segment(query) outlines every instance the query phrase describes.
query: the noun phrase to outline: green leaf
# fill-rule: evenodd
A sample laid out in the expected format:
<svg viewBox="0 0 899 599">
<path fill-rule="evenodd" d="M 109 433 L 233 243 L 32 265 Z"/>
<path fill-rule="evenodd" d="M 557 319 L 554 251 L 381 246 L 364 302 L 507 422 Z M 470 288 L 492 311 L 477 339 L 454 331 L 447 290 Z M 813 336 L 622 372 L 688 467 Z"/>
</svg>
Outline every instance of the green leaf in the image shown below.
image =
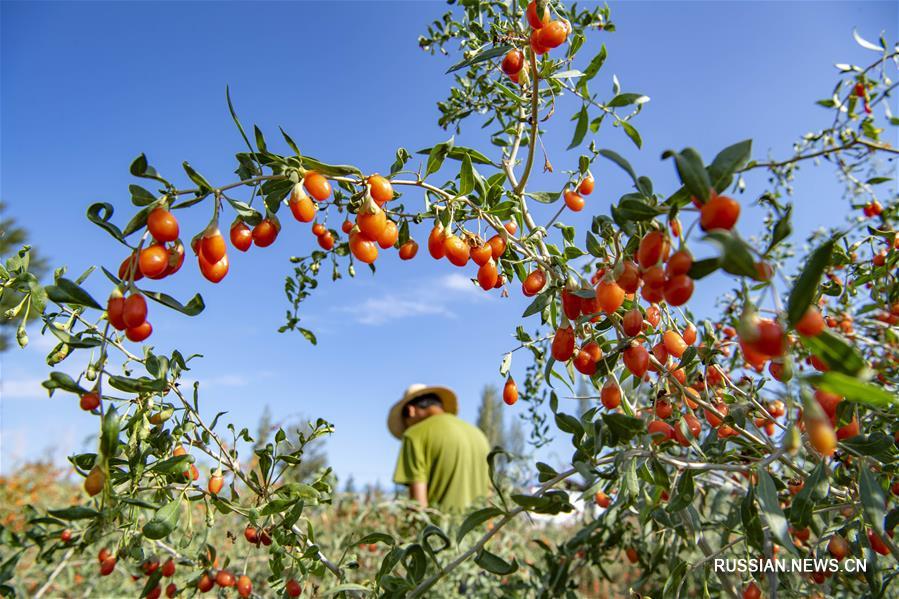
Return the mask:
<svg viewBox="0 0 899 599">
<path fill-rule="evenodd" d="M 603 44 L 599 52 L 591 61 L 585 70 L 581 81 L 585 83 L 595 76 L 603 65 L 607 57 L 607 51 L 605 45 Z"/>
<path fill-rule="evenodd" d="M 623 443 L 627 443 L 635 436 L 644 431 L 644 424 L 641 419 L 618 413 L 603 413 L 602 416 L 603 421 L 609 429 L 612 434 L 612 439 L 609 443 L 614 446 Z"/>
<path fill-rule="evenodd" d="M 151 520 L 144 525 L 143 529 L 143 533 L 146 538 L 153 540 L 159 540 L 168 536 L 174 529 L 177 525 L 180 516 L 181 508 L 181 502 L 179 497 L 171 501 L 160 508 Z"/>
<path fill-rule="evenodd" d="M 899 397 L 878 385 L 868 383 L 856 377 L 834 371 L 830 371 L 817 375 L 813 375 L 808 378 L 812 385 L 816 388 L 843 396 L 847 400 L 857 402 L 877 408 L 890 408 L 899 404 Z"/>
<path fill-rule="evenodd" d="M 443 530 L 433 524 L 428 524 L 422 531 L 420 535 L 420 540 L 421 544 L 425 550 L 432 558 L 436 563 L 436 554 L 450 547 L 451 541 Z M 435 546 L 430 540 L 435 537 L 438 539 L 439 544 Z"/>
<path fill-rule="evenodd" d="M 544 308 L 548 305 L 553 296 L 552 291 L 544 291 L 536 296 L 532 303 L 528 306 L 522 315 L 522 317 L 527 317 L 542 312 Z"/>
<path fill-rule="evenodd" d="M 510 88 L 498 82 L 494 84 L 498 90 L 511 102 L 514 104 L 524 104 L 524 99 L 518 95 Z"/>
<path fill-rule="evenodd" d="M 42 386 L 50 391 L 51 396 L 55 389 L 61 389 L 65 391 L 83 395 L 87 390 L 78 385 L 70 376 L 62 372 L 56 371 L 50 373 L 48 381 L 42 382 Z"/>
<path fill-rule="evenodd" d="M 720 258 L 709 258 L 696 261 L 693 262 L 689 273 L 690 278 L 697 280 L 701 279 L 716 271 L 720 265 Z"/>
<path fill-rule="evenodd" d="M 693 470 L 685 470 L 678 479 L 675 489 L 675 493 L 670 499 L 667 509 L 669 512 L 673 513 L 684 509 L 692 503 L 694 496 L 694 492 Z"/>
<path fill-rule="evenodd" d="M 707 169 L 708 175 L 711 181 L 712 186 L 719 192 L 724 191 L 730 184 L 735 173 L 747 163 L 751 155 L 752 140 L 748 139 L 732 145 L 719 152 Z"/>
<path fill-rule="evenodd" d="M 811 521 L 814 506 L 828 495 L 830 487 L 828 474 L 825 462 L 820 462 L 812 471 L 806 479 L 803 487 L 794 498 L 790 508 L 790 519 L 796 528 L 806 528 Z"/>
<path fill-rule="evenodd" d="M 709 191 L 711 184 L 708 174 L 702 162 L 700 155 L 693 148 L 687 148 L 679 153 L 668 151 L 663 154 L 663 158 L 674 157 L 676 169 L 682 182 L 690 193 L 704 202 L 709 199 Z"/>
<path fill-rule="evenodd" d="M 455 145 L 453 138 L 446 142 L 450 146 L 445 158 L 462 161 L 466 155 L 469 156 L 473 164 L 493 165 L 494 163 L 482 153 L 474 149 L 468 147 Z M 417 154 L 428 155 L 432 152 L 433 148 L 425 148 L 417 152 Z M 504 178 L 504 174 L 499 173 L 500 180 Z"/>
<path fill-rule="evenodd" d="M 150 466 L 149 470 L 153 472 L 157 472 L 161 474 L 180 474 L 186 471 L 191 464 L 195 462 L 195 458 L 187 453 L 183 455 L 173 456 L 157 461 Z"/>
<path fill-rule="evenodd" d="M 252 226 L 259 223 L 262 219 L 262 215 L 256 210 L 252 208 L 247 204 L 238 200 L 235 200 L 231 198 L 225 198 L 238 215 L 248 224 Z"/>
<path fill-rule="evenodd" d="M 238 129 L 244 141 L 257 163 L 260 161 L 252 145 L 249 140 L 241 123 L 240 122 L 235 110 L 231 99 L 229 86 L 226 86 L 226 98 L 230 113 L 234 122 Z"/>
<path fill-rule="evenodd" d="M 120 229 L 109 221 L 114 212 L 113 206 L 108 203 L 94 203 L 87 209 L 87 217 L 90 221 L 104 229 L 112 236 L 124 244 L 124 237 Z"/>
<path fill-rule="evenodd" d="M 866 369 L 866 364 L 860 353 L 841 336 L 826 329 L 814 338 L 802 337 L 802 343 L 816 356 L 824 362 L 831 372 L 839 372 L 853 377 L 862 373 Z M 832 377 L 831 381 L 838 381 Z"/>
<path fill-rule="evenodd" d="M 146 226 L 147 218 L 150 211 L 150 206 L 146 206 L 135 214 L 122 231 L 122 235 L 126 237 Z"/>
<path fill-rule="evenodd" d="M 513 573 L 518 570 L 518 563 L 514 557 L 511 563 L 483 548 L 477 553 L 474 562 L 483 569 L 494 574 L 506 576 Z"/>
<path fill-rule="evenodd" d="M 577 78 L 584 76 L 584 73 L 575 69 L 555 73 L 548 78 L 552 79 L 556 79 Z"/>
<path fill-rule="evenodd" d="M 636 186 L 638 178 L 630 163 L 617 153 L 611 150 L 601 149 L 598 154 L 610 160 L 628 173 Z"/>
<path fill-rule="evenodd" d="M 642 148 L 642 139 L 639 133 L 636 128 L 632 126 L 629 122 L 625 121 L 619 121 L 622 127 L 626 134 L 636 146 L 638 148 Z"/>
<path fill-rule="evenodd" d="M 353 542 L 349 545 L 356 546 L 363 544 L 382 543 L 391 546 L 396 544 L 395 539 L 389 534 L 381 532 L 372 532 Z"/>
<path fill-rule="evenodd" d="M 428 158 L 425 176 L 427 176 L 436 172 L 440 169 L 448 153 L 453 146 L 454 141 L 451 137 L 447 142 L 440 143 L 431 148 Z"/>
<path fill-rule="evenodd" d="M 130 166 L 130 173 L 134 176 L 143 177 L 147 171 L 149 167 L 147 159 L 144 153 L 141 153 L 138 157 L 133 160 Z"/>
<path fill-rule="evenodd" d="M 75 283 L 65 278 L 61 277 L 56 280 L 55 284 L 46 286 L 45 290 L 49 299 L 58 304 L 63 304 L 85 306 L 100 310 L 103 308 L 85 290 Z"/>
<path fill-rule="evenodd" d="M 589 231 L 587 231 L 586 236 L 586 245 L 588 252 L 592 255 L 596 257 L 603 257 L 602 247 L 596 237 Z"/>
<path fill-rule="evenodd" d="M 295 153 L 300 159 L 302 159 L 302 155 L 297 145 L 293 139 L 282 129 L 284 128 L 278 127 L 285 141 L 288 145 Z"/>
<path fill-rule="evenodd" d="M 402 561 L 407 573 L 407 578 L 416 583 L 421 580 L 426 572 L 428 562 L 423 548 L 417 542 L 406 547 L 404 550 Z"/>
<path fill-rule="evenodd" d="M 197 294 L 185 305 L 168 295 L 164 293 L 141 290 L 141 293 L 147 297 L 167 307 L 189 316 L 195 316 L 201 313 L 205 308 L 205 304 L 201 295 Z"/>
<path fill-rule="evenodd" d="M 795 282 L 789 296 L 787 308 L 787 317 L 788 325 L 792 327 L 801 319 L 813 301 L 818 291 L 824 270 L 829 265 L 835 244 L 835 239 L 831 239 L 820 246 L 809 256 L 801 273 Z"/>
<path fill-rule="evenodd" d="M 461 542 L 464 537 L 472 530 L 492 518 L 501 516 L 504 512 L 498 508 L 492 507 L 483 508 L 468 515 L 462 523 L 457 533 L 457 542 Z"/>
<path fill-rule="evenodd" d="M 715 242 L 721 249 L 721 255 L 718 263 L 721 268 L 727 272 L 735 275 L 755 278 L 757 274 L 754 261 L 746 243 L 736 237 L 730 231 L 714 230 L 706 234 L 703 240 Z"/>
<path fill-rule="evenodd" d="M 91 519 L 99 517 L 100 512 L 91 508 L 84 506 L 73 506 L 64 509 L 48 510 L 48 513 L 53 516 L 67 521 L 83 519 Z"/>
<path fill-rule="evenodd" d="M 137 206 L 144 206 L 155 202 L 157 198 L 149 191 L 138 185 L 132 184 L 128 186 L 132 197 L 132 203 Z"/>
<path fill-rule="evenodd" d="M 145 393 L 162 392 L 167 388 L 168 384 L 165 379 L 161 379 L 145 377 L 133 378 L 116 375 L 111 375 L 108 380 L 109 384 L 113 387 L 121 391 L 128 393 Z"/>
<path fill-rule="evenodd" d="M 354 583 L 343 583 L 327 590 L 322 593 L 323 596 L 327 596 L 349 592 L 368 593 L 372 593 L 372 590 L 362 585 Z"/>
<path fill-rule="evenodd" d="M 323 162 L 309 156 L 302 156 L 302 164 L 304 168 L 314 171 L 327 176 L 346 176 L 351 175 L 362 176 L 362 172 L 357 167 L 350 165 L 336 165 Z"/>
<path fill-rule="evenodd" d="M 769 473 L 763 469 L 758 471 L 758 481 L 755 487 L 761 511 L 760 516 L 767 524 L 774 538 L 786 549 L 795 555 L 796 551 L 788 530 L 787 522 L 781 509 L 775 485 Z"/>
<path fill-rule="evenodd" d="M 787 237 L 792 233 L 791 217 L 792 209 L 792 205 L 788 205 L 780 218 L 775 225 L 772 231 L 772 237 L 766 252 L 767 253 L 781 241 Z"/>
<path fill-rule="evenodd" d="M 267 146 L 262 132 L 258 126 L 254 125 L 254 134 L 258 150 L 263 153 L 267 153 Z"/>
<path fill-rule="evenodd" d="M 839 442 L 841 446 L 849 449 L 859 454 L 870 457 L 884 464 L 891 464 L 895 462 L 899 456 L 893 437 L 880 432 L 876 432 L 869 435 L 859 435 Z"/>
<path fill-rule="evenodd" d="M 212 185 L 187 162 L 183 161 L 182 166 L 188 176 L 198 187 L 201 195 L 207 193 L 213 189 Z"/>
<path fill-rule="evenodd" d="M 528 197 L 533 199 L 538 202 L 546 204 L 550 204 L 556 202 L 560 197 L 560 193 L 556 192 L 528 192 L 524 194 Z"/>
<path fill-rule="evenodd" d="M 573 510 L 573 507 L 568 500 L 568 495 L 563 491 L 556 489 L 548 491 L 541 496 L 518 494 L 514 494 L 510 497 L 514 502 L 528 511 L 543 514 L 550 514 L 554 515 L 563 512 L 569 512 Z"/>
<path fill-rule="evenodd" d="M 687 562 L 679 561 L 677 565 L 671 569 L 663 589 L 662 594 L 663 599 L 671 598 L 676 599 L 680 596 L 679 589 L 680 591 L 681 582 L 686 574 L 687 568 Z"/>
<path fill-rule="evenodd" d="M 564 249 L 563 254 L 566 260 L 573 260 L 587 254 L 579 248 L 575 246 L 569 246 Z"/>
<path fill-rule="evenodd" d="M 746 538 L 750 545 L 761 551 L 764 537 L 758 513 L 755 504 L 755 494 L 753 486 L 749 486 L 747 492 L 740 505 L 740 516 Z"/>
<path fill-rule="evenodd" d="M 100 449 L 100 453 L 107 458 L 111 458 L 115 455 L 118 444 L 118 437 L 121 426 L 121 420 L 115 407 L 111 406 L 106 411 L 103 416 L 101 428 Z"/>
<path fill-rule="evenodd" d="M 308 341 L 313 345 L 317 345 L 317 339 L 315 335 L 311 330 L 301 327 L 297 327 L 298 332 Z"/>
<path fill-rule="evenodd" d="M 878 482 L 870 472 L 867 467 L 861 466 L 859 474 L 859 492 L 862 505 L 862 511 L 868 524 L 880 535 L 884 534 L 883 526 L 885 513 L 884 508 L 886 501 L 885 495 L 883 490 Z"/>
<path fill-rule="evenodd" d="M 579 419 L 566 413 L 555 413 L 555 421 L 558 428 L 563 432 L 574 435 L 576 439 L 584 434 L 584 429 Z"/>
<path fill-rule="evenodd" d="M 606 107 L 620 107 L 635 104 L 642 104 L 649 101 L 649 97 L 638 93 L 623 93 L 617 95 L 610 100 Z"/>
<path fill-rule="evenodd" d="M 620 200 L 618 207 L 618 215 L 622 218 L 631 221 L 636 221 L 651 220 L 663 212 L 658 208 L 640 200 L 629 198 Z"/>
<path fill-rule="evenodd" d="M 570 150 L 580 144 L 584 139 L 587 129 L 589 117 L 586 104 L 583 104 L 577 116 L 577 121 L 574 134 L 571 142 L 567 149 Z"/>
<path fill-rule="evenodd" d="M 465 155 L 462 162 L 462 167 L 460 173 L 460 180 L 459 195 L 468 195 L 473 191 L 475 184 L 475 176 L 470 156 Z"/>
<path fill-rule="evenodd" d="M 508 45 L 500 45 L 479 53 L 472 57 L 459 62 L 452 66 L 445 72 L 448 74 L 464 68 L 466 68 L 490 59 L 505 55 L 512 47 Z"/>
<path fill-rule="evenodd" d="M 401 170 L 402 170 L 405 165 L 411 157 L 409 151 L 402 147 L 397 149 L 396 154 L 395 160 L 390 169 L 390 174 L 392 175 Z"/>
</svg>

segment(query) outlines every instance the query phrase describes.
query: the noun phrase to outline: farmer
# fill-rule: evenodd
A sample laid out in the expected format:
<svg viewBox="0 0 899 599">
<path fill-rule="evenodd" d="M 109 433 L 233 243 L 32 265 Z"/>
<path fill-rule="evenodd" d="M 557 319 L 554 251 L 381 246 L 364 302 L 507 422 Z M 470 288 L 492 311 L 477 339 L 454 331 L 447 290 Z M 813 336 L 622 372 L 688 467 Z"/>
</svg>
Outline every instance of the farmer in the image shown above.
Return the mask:
<svg viewBox="0 0 899 599">
<path fill-rule="evenodd" d="M 449 388 L 416 384 L 408 388 L 401 399 L 391 408 L 388 418 L 388 428 L 395 437 L 403 441 L 394 476 L 395 483 L 409 486 L 411 498 L 423 506 L 432 506 L 447 512 L 460 512 L 480 498 L 486 496 L 489 484 L 487 458 L 490 449 L 485 435 L 475 426 L 457 417 L 458 407 L 456 395 Z"/>
</svg>

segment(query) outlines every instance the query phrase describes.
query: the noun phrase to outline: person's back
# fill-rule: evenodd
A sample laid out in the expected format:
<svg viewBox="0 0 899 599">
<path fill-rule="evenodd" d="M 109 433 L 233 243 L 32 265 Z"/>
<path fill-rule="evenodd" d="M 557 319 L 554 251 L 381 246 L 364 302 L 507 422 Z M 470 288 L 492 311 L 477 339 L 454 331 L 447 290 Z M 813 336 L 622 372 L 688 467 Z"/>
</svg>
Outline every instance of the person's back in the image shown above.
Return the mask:
<svg viewBox="0 0 899 599">
<path fill-rule="evenodd" d="M 428 504 L 446 511 L 457 512 L 463 510 L 478 499 L 486 496 L 489 484 L 487 457 L 490 448 L 487 439 L 481 430 L 450 413 L 440 413 L 429 417 L 407 428 L 403 434 L 403 443 L 394 479 L 399 484 L 426 483 Z"/>
</svg>

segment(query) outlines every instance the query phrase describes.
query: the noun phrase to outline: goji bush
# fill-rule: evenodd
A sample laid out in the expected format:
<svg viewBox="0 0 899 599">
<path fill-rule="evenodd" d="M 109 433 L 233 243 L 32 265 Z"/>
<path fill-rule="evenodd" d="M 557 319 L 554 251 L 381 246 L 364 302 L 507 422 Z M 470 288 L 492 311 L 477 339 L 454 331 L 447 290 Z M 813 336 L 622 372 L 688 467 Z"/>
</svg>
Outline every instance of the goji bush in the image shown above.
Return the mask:
<svg viewBox="0 0 899 599">
<path fill-rule="evenodd" d="M 185 161 L 185 187 L 158 173 L 143 154 L 131 163 L 131 174 L 153 187 L 129 186 L 135 213 L 120 227 L 112 203 L 93 204 L 86 216 L 123 245 L 121 263 L 99 265 L 111 291 L 104 304 L 82 287 L 94 269 L 70 279 L 61 268 L 47 287 L 29 272 L 27 247 L 1 270 L 4 288 L 23 297 L 10 314 L 21 319 L 20 344 L 28 343 L 23 323 L 37 312 L 58 343 L 47 359 L 55 367 L 75 352 L 89 352 L 88 367 L 73 377 L 54 367 L 44 387 L 75 398 L 98 418 L 98 451 L 69 457 L 85 491 L 78 502 L 29 515 L 24 529 L 3 528 L 3 592 L 12 594 L 14 566 L 31 550 L 41 564 L 56 565 L 64 554 L 97 555 L 94 577 L 121 571 L 140 576 L 142 597 L 203 592 L 297 596 L 304 591 L 397 597 L 468 593 L 520 596 L 576 596 L 588 576 L 610 577 L 609 566 L 626 559 L 629 589 L 650 596 L 890 596 L 899 550 L 891 537 L 899 519 L 896 412 L 899 235 L 894 177 L 897 149 L 880 138 L 899 124 L 890 107 L 899 48 L 855 37 L 873 55 L 869 65 L 839 65 L 836 85 L 818 105 L 833 114 L 830 126 L 802 136 L 790 153 L 779 160 L 754 158 L 751 140 L 737 141 L 708 160 L 691 148 L 664 152 L 680 179 L 679 188 L 659 190 L 621 155 L 586 139 L 623 133 L 639 151 L 643 139 L 635 124 L 648 98 L 621 90 L 616 77 L 608 99 L 592 89 L 608 56 L 604 44 L 595 56 L 581 58 L 586 38 L 615 32 L 608 8 L 533 2 L 463 2 L 418 39 L 423 49 L 448 53 L 461 46 L 451 91 L 439 105 L 441 126 L 461 133 L 463 122 L 478 121 L 494 144 L 488 152 L 445 141 L 425 150 L 423 169 L 409 170 L 412 154 L 402 147 L 382 174 L 313 159 L 282 130 L 286 153 L 280 155 L 258 127 L 244 128 L 228 95 L 228 106 L 246 147 L 236 154 L 236 181 L 215 185 Z M 334 493 L 326 470 L 306 482 L 284 482 L 284 474 L 302 461 L 306 444 L 333 431 L 322 419 L 300 434 L 282 430 L 248 462 L 237 455 L 239 441 L 253 442 L 249 431 L 201 417 L 199 391 L 178 384 L 194 357 L 178 350 L 163 356 L 140 342 L 166 334 L 149 324 L 161 308 L 198 316 L 205 306 L 199 295 L 184 303 L 164 293 L 165 278 L 197 276 L 182 266 L 187 256 L 213 284 L 228 276 L 230 250 L 261 252 L 297 227 L 292 221 L 310 224 L 318 249 L 296 259 L 285 286 L 289 310 L 282 331 L 296 330 L 314 343 L 314 333 L 301 325 L 301 303 L 314 291 L 325 266 L 335 279 L 383 259 L 418 260 L 419 240 L 438 268 L 463 268 L 486 293 L 531 296 L 517 340 L 499 366 L 505 403 L 526 402 L 536 446 L 554 432 L 570 438 L 572 453 L 567 469 L 536 463 L 533 489 L 510 490 L 495 473 L 500 448 L 489 456 L 495 486 L 488 502 L 455 521 L 440 518 L 347 536 L 341 548 L 321 539 L 307 514 L 332 504 Z M 827 165 L 845 185 L 847 217 L 841 225 L 793 242 L 791 215 L 806 208 L 791 201 L 794 172 L 815 162 Z M 522 515 L 571 512 L 576 498 L 588 498 L 599 507 L 553 543 L 539 538 L 525 568 L 501 538 Z M 779 556 L 865 558 L 869 567 L 861 574 L 821 570 L 810 575 L 742 574 L 712 569 L 716 557 L 771 559 Z M 551 165 L 540 137 L 548 127 L 572 128 L 555 103 L 562 94 L 578 99 L 570 148 L 587 148 L 572 164 Z M 219 556 L 215 522 L 221 516 L 267 559 L 266 573 L 248 577 L 248 552 Z M 717 318 L 698 319 L 688 306 L 706 276 L 721 271 L 732 284 Z M 571 389 L 585 376 L 595 405 L 578 417 L 560 410 L 557 388 Z M 603 168 L 624 169 L 634 186 L 614 202 L 599 201 Z M 211 211 L 209 225 L 189 239 L 176 218 L 183 209 Z M 766 211 L 760 233 L 747 240 L 740 212 L 750 200 Z M 377 568 L 359 570 L 353 547 L 380 545 Z M 556 189 L 538 192 L 528 185 L 536 167 L 553 173 Z M 596 214 L 586 232 L 564 224 L 566 214 L 586 210 Z M 765 188 L 749 188 L 745 177 L 752 170 L 769 174 Z M 559 207 L 543 225 L 535 217 L 534 203 Z M 511 377 L 513 355 L 526 355 L 520 385 Z"/>
</svg>

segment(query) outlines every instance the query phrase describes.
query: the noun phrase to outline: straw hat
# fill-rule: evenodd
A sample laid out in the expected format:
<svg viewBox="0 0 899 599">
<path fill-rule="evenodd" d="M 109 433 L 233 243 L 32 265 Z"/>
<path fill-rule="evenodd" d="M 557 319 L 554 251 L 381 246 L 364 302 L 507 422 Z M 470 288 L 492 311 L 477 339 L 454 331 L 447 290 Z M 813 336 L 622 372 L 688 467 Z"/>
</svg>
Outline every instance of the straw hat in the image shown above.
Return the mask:
<svg viewBox="0 0 899 599">
<path fill-rule="evenodd" d="M 414 384 L 409 386 L 403 395 L 403 397 L 392 406 L 389 412 L 387 423 L 388 429 L 394 437 L 401 439 L 406 427 L 403 417 L 403 409 L 406 404 L 412 400 L 418 397 L 429 394 L 433 394 L 439 397 L 442 402 L 444 410 L 448 413 L 454 414 L 458 414 L 458 405 L 457 398 L 454 392 L 448 388 L 440 386 L 428 386 L 421 384 Z"/>
</svg>

